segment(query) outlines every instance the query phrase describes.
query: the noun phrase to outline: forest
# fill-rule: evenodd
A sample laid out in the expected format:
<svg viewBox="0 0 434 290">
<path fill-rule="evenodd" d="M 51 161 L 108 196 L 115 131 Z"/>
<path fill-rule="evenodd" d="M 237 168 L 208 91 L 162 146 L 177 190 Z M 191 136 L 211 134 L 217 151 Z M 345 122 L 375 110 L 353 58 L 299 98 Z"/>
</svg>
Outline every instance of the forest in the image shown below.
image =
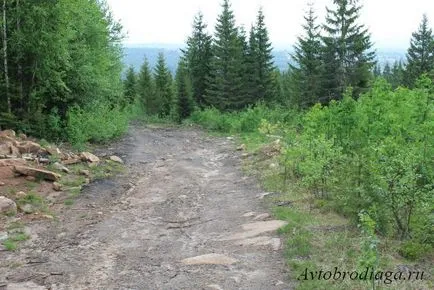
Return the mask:
<svg viewBox="0 0 434 290">
<path fill-rule="evenodd" d="M 211 35 L 200 11 L 196 16 L 175 74 L 170 74 L 164 54 L 160 54 L 157 65 L 151 68 L 145 57 L 139 72 L 130 67 L 122 76 L 122 41 L 124 36 L 121 24 L 115 21 L 106 3 L 98 0 L 59 0 L 45 1 L 3 0 L 1 23 L 2 46 L 0 84 L 0 129 L 11 129 L 55 142 L 67 142 L 79 146 L 91 142 L 106 141 L 124 134 L 130 120 L 140 117 L 170 121 L 181 124 L 196 123 L 209 130 L 227 133 L 253 132 L 280 136 L 283 148 L 279 161 L 281 180 L 299 185 L 312 195 L 315 204 L 325 204 L 361 227 L 368 240 L 366 263 L 378 263 L 369 254 L 376 256 L 376 238 L 399 240 L 396 252 L 412 261 L 432 256 L 434 241 L 434 37 L 429 19 L 422 15 L 418 30 L 409 36 L 410 43 L 405 61 L 381 66 L 376 63 L 375 48 L 367 27 L 360 23 L 361 1 L 333 0 L 327 11 L 325 22 L 320 24 L 312 6 L 308 7 L 302 34 L 298 39 L 286 71 L 278 70 L 273 63 L 272 46 L 263 11 L 259 9 L 255 23 L 248 29 L 238 26 L 229 0 L 223 0 L 216 26 Z"/>
</svg>

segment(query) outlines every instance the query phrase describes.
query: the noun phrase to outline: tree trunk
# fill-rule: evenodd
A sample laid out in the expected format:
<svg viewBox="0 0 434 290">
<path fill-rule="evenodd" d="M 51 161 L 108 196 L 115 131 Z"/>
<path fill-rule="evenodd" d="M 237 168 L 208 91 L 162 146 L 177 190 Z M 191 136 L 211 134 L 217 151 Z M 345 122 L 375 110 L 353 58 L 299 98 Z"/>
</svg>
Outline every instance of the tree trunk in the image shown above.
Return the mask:
<svg viewBox="0 0 434 290">
<path fill-rule="evenodd" d="M 7 50 L 7 33 L 6 12 L 6 0 L 3 0 L 3 49 L 4 65 L 5 85 L 5 90 L 7 101 L 7 107 L 8 113 L 11 113 L 11 102 L 9 92 L 9 78 L 8 71 Z"/>
<path fill-rule="evenodd" d="M 22 104 L 23 109 L 25 104 L 26 105 L 28 104 L 24 101 L 23 86 L 23 73 L 21 61 L 22 61 L 21 47 L 19 43 L 18 48 L 19 52 L 18 53 L 18 57 L 17 62 L 18 66 L 17 71 L 18 76 L 19 86 L 18 90 L 19 98 Z M 17 17 L 16 24 L 16 28 L 18 33 L 20 33 L 20 1 L 16 0 Z"/>
</svg>

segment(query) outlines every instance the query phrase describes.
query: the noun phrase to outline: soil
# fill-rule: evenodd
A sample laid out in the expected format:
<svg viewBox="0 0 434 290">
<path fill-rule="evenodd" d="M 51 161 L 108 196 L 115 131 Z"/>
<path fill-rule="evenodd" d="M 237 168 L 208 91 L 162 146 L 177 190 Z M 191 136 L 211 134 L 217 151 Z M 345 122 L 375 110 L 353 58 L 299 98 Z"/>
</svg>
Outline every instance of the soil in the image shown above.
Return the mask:
<svg viewBox="0 0 434 290">
<path fill-rule="evenodd" d="M 255 178 L 243 175 L 241 153 L 235 150 L 236 146 L 233 141 L 222 137 L 211 137 L 194 128 L 167 128 L 135 125 L 131 127 L 127 136 L 109 148 L 98 148 L 96 155 L 116 154 L 124 159 L 128 172 L 115 178 L 95 182 L 85 187 L 82 193 L 71 207 L 59 207 L 55 209 L 56 219 L 52 221 L 42 220 L 30 221 L 26 228 L 32 239 L 22 244 L 16 252 L 0 251 L 0 288 L 13 289 L 262 289 L 292 289 L 276 229 L 285 223 L 272 220 L 261 197 L 263 193 Z"/>
</svg>

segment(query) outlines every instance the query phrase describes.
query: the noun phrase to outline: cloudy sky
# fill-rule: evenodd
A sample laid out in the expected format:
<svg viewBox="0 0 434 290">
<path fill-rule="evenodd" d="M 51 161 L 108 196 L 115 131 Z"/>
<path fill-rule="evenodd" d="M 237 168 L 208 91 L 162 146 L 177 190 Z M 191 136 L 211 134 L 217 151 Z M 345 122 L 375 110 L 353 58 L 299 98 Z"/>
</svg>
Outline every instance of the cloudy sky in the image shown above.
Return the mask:
<svg viewBox="0 0 434 290">
<path fill-rule="evenodd" d="M 221 11 L 221 0 L 107 0 L 114 14 L 115 18 L 121 22 L 128 36 L 125 42 L 129 44 L 145 44 L 149 43 L 182 44 L 191 32 L 191 25 L 195 14 L 200 10 L 204 15 L 209 31 L 213 32 L 217 16 Z M 372 35 L 373 40 L 377 48 L 393 48 L 406 49 L 412 32 L 416 30 L 421 20 L 423 13 L 427 14 L 432 28 L 434 25 L 434 0 L 359 0 L 363 4 L 363 8 L 360 21 L 368 27 Z M 248 29 L 254 21 L 258 9 L 261 5 L 264 11 L 266 23 L 269 30 L 271 40 L 275 47 L 284 48 L 290 46 L 295 42 L 296 38 L 302 31 L 303 18 L 309 1 L 313 3 L 320 22 L 324 19 L 326 6 L 331 6 L 333 0 L 231 0 L 232 5 L 238 25 L 243 25 Z"/>
</svg>

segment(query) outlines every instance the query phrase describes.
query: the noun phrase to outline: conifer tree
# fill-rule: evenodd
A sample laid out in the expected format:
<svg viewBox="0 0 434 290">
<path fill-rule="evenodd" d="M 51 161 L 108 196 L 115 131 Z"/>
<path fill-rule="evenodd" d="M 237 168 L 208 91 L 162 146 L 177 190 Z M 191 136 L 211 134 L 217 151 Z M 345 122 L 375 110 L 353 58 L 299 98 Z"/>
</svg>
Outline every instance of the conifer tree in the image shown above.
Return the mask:
<svg viewBox="0 0 434 290">
<path fill-rule="evenodd" d="M 203 18 L 203 14 L 199 12 L 194 19 L 192 35 L 187 39 L 187 48 L 181 52 L 183 52 L 183 56 L 186 62 L 185 64 L 190 76 L 193 89 L 193 98 L 195 102 L 201 109 L 208 105 L 204 97 L 207 89 L 207 80 L 210 76 L 210 69 L 212 54 L 211 48 L 212 38 L 206 31 L 207 26 L 204 22 Z"/>
<path fill-rule="evenodd" d="M 272 49 L 272 45 L 269 38 L 268 31 L 265 24 L 265 17 L 262 8 L 260 8 L 257 15 L 255 28 L 254 31 L 256 42 L 256 65 L 257 71 L 256 75 L 258 79 L 257 78 L 256 93 L 256 99 L 264 101 L 269 103 L 274 100 L 275 96 L 274 95 L 276 91 L 276 84 L 273 77 L 274 71 L 275 69 L 273 60 Z"/>
<path fill-rule="evenodd" d="M 244 83 L 244 64 L 243 45 L 240 40 L 239 31 L 235 24 L 234 14 L 230 6 L 229 0 L 224 0 L 222 7 L 223 11 L 218 17 L 215 29 L 215 36 L 212 48 L 211 73 L 208 79 L 208 86 L 206 96 L 207 103 L 221 110 L 236 110 L 241 109 L 246 106 L 246 101 L 243 97 Z"/>
<path fill-rule="evenodd" d="M 185 63 L 182 59 L 178 65 L 176 76 L 176 92 L 177 96 L 176 101 L 176 115 L 179 122 L 189 117 L 193 111 L 193 104 L 191 86 L 188 74 L 188 71 Z"/>
<path fill-rule="evenodd" d="M 158 113 L 158 106 L 157 108 L 155 97 L 153 85 L 153 80 L 151 70 L 149 66 L 149 63 L 146 57 L 145 58 L 138 75 L 137 86 L 137 90 L 142 104 L 147 114 L 153 115 Z"/>
<path fill-rule="evenodd" d="M 316 103 L 319 99 L 321 91 L 321 53 L 322 49 L 321 44 L 321 37 L 319 32 L 320 26 L 316 24 L 316 18 L 312 5 L 310 5 L 308 13 L 304 18 L 306 22 L 303 26 L 306 34 L 302 37 L 298 37 L 298 42 L 294 48 L 294 54 L 292 55 L 295 65 L 291 65 L 291 70 L 296 80 L 296 91 L 299 97 L 297 104 L 303 108 L 308 107 Z"/>
<path fill-rule="evenodd" d="M 373 73 L 375 77 L 378 77 L 382 75 L 381 66 L 377 63 L 374 67 Z"/>
<path fill-rule="evenodd" d="M 391 80 L 392 72 L 389 62 L 386 62 L 386 63 L 383 70 L 382 75 L 389 83 Z"/>
<path fill-rule="evenodd" d="M 404 81 L 404 69 L 403 65 L 401 61 L 395 61 L 393 66 L 391 74 L 391 78 L 390 82 L 392 86 L 392 88 L 396 88 L 403 85 Z"/>
<path fill-rule="evenodd" d="M 372 45 L 368 31 L 364 26 L 357 23 L 361 8 L 358 4 L 358 0 L 332 0 L 335 6 L 334 9 L 327 8 L 326 24 L 322 26 L 326 33 L 322 38 L 324 44 L 323 57 L 323 66 L 324 64 L 323 79 L 324 89 L 323 94 L 328 99 L 340 99 L 348 86 L 352 86 L 355 97 L 368 88 L 371 77 L 371 71 L 375 63 L 375 54 L 371 49 Z"/>
<path fill-rule="evenodd" d="M 407 65 L 405 71 L 405 81 L 407 86 L 412 87 L 414 86 L 416 80 L 423 74 L 432 72 L 434 69 L 434 36 L 432 31 L 429 27 L 428 18 L 424 14 L 418 30 L 412 34 L 412 38 L 410 44 L 410 46 L 407 52 Z"/>
<path fill-rule="evenodd" d="M 130 104 L 134 103 L 135 100 L 137 96 L 137 77 L 134 69 L 131 65 L 126 72 L 126 76 L 124 82 L 124 93 L 126 101 Z"/>
<path fill-rule="evenodd" d="M 157 64 L 155 68 L 155 73 L 154 77 L 155 81 L 155 92 L 156 102 L 158 105 L 158 114 L 162 117 L 168 117 L 171 113 L 173 102 L 172 77 L 167 67 L 164 55 L 161 51 L 158 56 Z"/>
</svg>

